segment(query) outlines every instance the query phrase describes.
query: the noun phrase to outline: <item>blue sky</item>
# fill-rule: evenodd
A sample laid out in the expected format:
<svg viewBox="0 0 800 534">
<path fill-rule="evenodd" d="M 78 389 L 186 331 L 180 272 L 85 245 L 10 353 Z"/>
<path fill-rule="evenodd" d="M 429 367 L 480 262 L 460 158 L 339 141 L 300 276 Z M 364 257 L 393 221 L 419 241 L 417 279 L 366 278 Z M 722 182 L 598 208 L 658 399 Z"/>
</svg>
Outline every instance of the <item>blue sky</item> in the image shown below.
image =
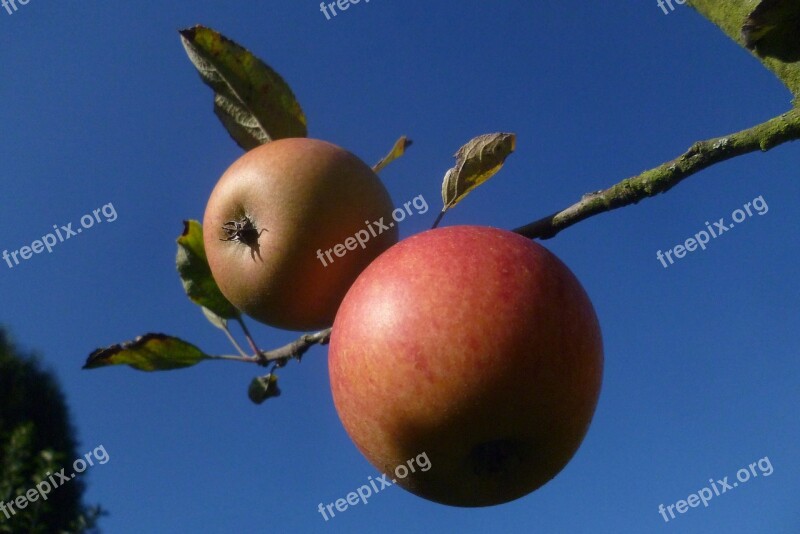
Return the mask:
<svg viewBox="0 0 800 534">
<path fill-rule="evenodd" d="M 283 396 L 258 407 L 246 400 L 246 385 L 259 370 L 243 364 L 211 362 L 181 372 L 144 374 L 127 368 L 80 371 L 90 351 L 152 331 L 182 336 L 211 353 L 229 353 L 228 342 L 185 297 L 173 263 L 183 218 L 200 218 L 217 177 L 241 154 L 211 112 L 212 97 L 185 56 L 176 30 L 202 22 L 244 44 L 285 76 L 305 110 L 311 136 L 333 141 L 373 164 L 402 133 L 415 140 L 408 155 L 381 173 L 397 205 L 423 194 L 432 209 L 401 224 L 404 237 L 428 228 L 439 206 L 440 183 L 456 149 L 473 136 L 498 130 L 517 133 L 517 149 L 501 173 L 449 213 L 443 224 L 471 223 L 513 228 L 574 203 L 585 192 L 598 190 L 677 156 L 693 142 L 749 127 L 789 109 L 791 94 L 758 63 L 685 4 L 667 15 L 653 2 L 577 2 L 371 0 L 326 21 L 316 1 L 54 2 L 32 0 L 11 16 L 0 10 L 0 170 L 3 182 L 0 249 L 14 250 L 111 202 L 119 218 L 99 224 L 12 269 L 0 262 L 1 320 L 24 348 L 37 351 L 58 375 L 67 394 L 84 452 L 103 444 L 111 460 L 86 472 L 88 502 L 99 502 L 112 513 L 101 522 L 106 533 L 263 531 L 306 532 L 796 532 L 800 521 L 795 496 L 800 492 L 798 320 L 798 143 L 735 159 L 696 175 L 665 195 L 583 222 L 544 243 L 571 267 L 593 300 L 603 329 L 606 360 L 604 385 L 592 427 L 576 457 L 557 478 L 535 493 L 509 504 L 485 509 L 457 509 L 427 502 L 391 487 L 325 523 L 316 508 L 356 489 L 377 473 L 359 454 L 338 422 L 327 381 L 326 350 L 318 348 L 280 373 Z M 761 195 L 769 208 L 665 269 L 655 254 L 673 247 Z M 665 523 L 657 506 L 671 504 L 767 456 L 775 469 Z M 250 323 L 261 346 L 279 346 L 297 335 Z"/>
</svg>

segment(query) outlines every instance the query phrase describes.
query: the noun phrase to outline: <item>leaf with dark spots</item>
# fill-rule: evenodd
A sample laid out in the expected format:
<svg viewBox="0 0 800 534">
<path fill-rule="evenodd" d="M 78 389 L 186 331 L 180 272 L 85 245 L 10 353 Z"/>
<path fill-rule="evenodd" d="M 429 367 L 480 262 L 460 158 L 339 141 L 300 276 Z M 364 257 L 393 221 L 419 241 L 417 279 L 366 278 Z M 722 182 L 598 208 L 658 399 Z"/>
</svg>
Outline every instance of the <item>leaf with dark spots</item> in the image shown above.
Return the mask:
<svg viewBox="0 0 800 534">
<path fill-rule="evenodd" d="M 141 371 L 158 371 L 179 369 L 192 366 L 210 357 L 195 346 L 178 338 L 158 333 L 149 333 L 130 341 L 93 351 L 88 357 L 83 369 L 93 369 L 101 367 L 116 365 L 127 365 Z"/>
<path fill-rule="evenodd" d="M 180 31 L 182 43 L 190 59 L 197 69 L 203 81 L 215 91 L 214 112 L 237 143 L 246 151 L 268 142 L 283 138 L 307 136 L 306 118 L 290 87 L 278 73 L 243 47 L 212 29 L 198 26 Z"/>
</svg>

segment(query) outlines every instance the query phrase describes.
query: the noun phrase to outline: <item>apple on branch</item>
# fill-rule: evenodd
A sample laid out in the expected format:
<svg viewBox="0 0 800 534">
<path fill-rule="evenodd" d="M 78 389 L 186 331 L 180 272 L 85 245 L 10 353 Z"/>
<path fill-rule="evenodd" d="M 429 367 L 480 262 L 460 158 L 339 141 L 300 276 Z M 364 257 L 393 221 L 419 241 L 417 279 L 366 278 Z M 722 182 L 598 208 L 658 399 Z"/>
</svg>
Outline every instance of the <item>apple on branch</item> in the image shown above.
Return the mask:
<svg viewBox="0 0 800 534">
<path fill-rule="evenodd" d="M 249 151 L 232 165 L 219 180 L 208 201 L 203 223 L 205 248 L 213 277 L 223 294 L 239 309 L 261 322 L 289 330 L 309 330 L 331 326 L 340 301 L 359 273 L 377 256 L 397 241 L 397 227 L 389 228 L 369 241 L 368 246 L 358 248 L 326 265 L 318 261 L 314 251 L 328 249 L 352 236 L 364 227 L 365 222 L 390 217 L 393 206 L 389 195 L 379 178 L 368 165 L 346 150 L 325 141 L 303 138 L 288 138 L 271 142 Z"/>
<path fill-rule="evenodd" d="M 456 506 L 489 506 L 517 499 L 542 486 L 560 472 L 576 452 L 589 427 L 601 388 L 603 360 L 601 333 L 593 306 L 578 280 L 564 264 L 544 247 L 509 231 L 477 226 L 456 226 L 427 231 L 404 240 L 386 251 L 364 270 L 347 293 L 335 318 L 329 349 L 330 382 L 335 405 L 344 427 L 358 448 L 377 469 L 388 473 L 407 459 L 426 452 L 433 466 L 426 473 L 418 470 L 396 483 L 424 498 Z"/>
</svg>

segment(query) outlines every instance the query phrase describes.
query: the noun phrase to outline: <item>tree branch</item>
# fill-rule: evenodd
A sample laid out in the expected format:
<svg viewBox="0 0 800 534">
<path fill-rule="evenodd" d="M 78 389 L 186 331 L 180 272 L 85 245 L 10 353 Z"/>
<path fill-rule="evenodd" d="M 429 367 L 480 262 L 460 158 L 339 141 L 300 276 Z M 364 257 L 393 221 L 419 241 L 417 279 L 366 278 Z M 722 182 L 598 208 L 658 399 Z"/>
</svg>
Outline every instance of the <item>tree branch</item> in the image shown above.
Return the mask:
<svg viewBox="0 0 800 534">
<path fill-rule="evenodd" d="M 283 367 L 291 359 L 299 359 L 314 345 L 324 345 L 329 342 L 332 329 L 330 327 L 321 331 L 309 334 L 305 334 L 296 340 L 288 344 L 278 348 L 267 351 L 260 351 L 256 356 L 226 355 L 210 355 L 206 357 L 210 359 L 236 361 L 251 363 L 255 363 L 262 366 L 267 366 L 271 363 L 278 367 Z"/>
<path fill-rule="evenodd" d="M 566 228 L 595 215 L 637 203 L 645 198 L 666 192 L 690 176 L 714 164 L 745 154 L 759 150 L 766 151 L 786 142 L 800 139 L 800 108 L 795 108 L 790 111 L 763 123 L 730 135 L 695 143 L 682 155 L 671 161 L 620 182 L 605 190 L 587 194 L 577 203 L 563 210 L 518 228 L 513 231 L 531 239 L 537 238 L 550 239 Z"/>
<path fill-rule="evenodd" d="M 275 363 L 278 367 L 282 367 L 291 359 L 300 359 L 310 347 L 317 344 L 324 345 L 329 342 L 332 328 L 327 329 L 311 334 L 305 334 L 296 340 L 282 347 L 267 351 L 263 351 L 256 357 L 256 361 L 259 365 L 266 366 L 270 363 Z"/>
</svg>

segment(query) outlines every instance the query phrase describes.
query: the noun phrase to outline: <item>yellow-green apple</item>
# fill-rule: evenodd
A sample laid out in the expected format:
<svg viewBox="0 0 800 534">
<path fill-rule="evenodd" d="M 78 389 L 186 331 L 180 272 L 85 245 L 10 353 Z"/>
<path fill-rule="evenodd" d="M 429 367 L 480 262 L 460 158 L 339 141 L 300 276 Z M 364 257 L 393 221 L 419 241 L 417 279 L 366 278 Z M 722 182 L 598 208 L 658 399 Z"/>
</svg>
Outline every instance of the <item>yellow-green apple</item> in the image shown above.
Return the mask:
<svg viewBox="0 0 800 534">
<path fill-rule="evenodd" d="M 329 371 L 334 403 L 344 427 L 357 447 L 374 466 L 411 492 L 430 500 L 455 506 L 487 506 L 514 500 L 542 486 L 562 470 L 581 444 L 594 413 L 602 381 L 603 354 L 600 328 L 593 306 L 577 278 L 557 257 L 540 245 L 509 231 L 477 226 L 455 226 L 422 232 L 391 247 L 361 273 L 341 304 L 334 323 L 329 352 Z M 426 453 L 431 468 L 413 471 L 407 461 Z"/>
<path fill-rule="evenodd" d="M 212 274 L 224 295 L 238 308 L 261 322 L 289 330 L 310 330 L 332 325 L 339 303 L 359 273 L 378 255 L 397 241 L 397 229 L 391 219 L 392 205 L 388 192 L 371 168 L 350 152 L 324 141 L 302 138 L 289 138 L 268 143 L 246 153 L 225 172 L 211 193 L 204 216 L 204 244 Z M 382 228 L 372 222 L 382 221 Z"/>
</svg>

